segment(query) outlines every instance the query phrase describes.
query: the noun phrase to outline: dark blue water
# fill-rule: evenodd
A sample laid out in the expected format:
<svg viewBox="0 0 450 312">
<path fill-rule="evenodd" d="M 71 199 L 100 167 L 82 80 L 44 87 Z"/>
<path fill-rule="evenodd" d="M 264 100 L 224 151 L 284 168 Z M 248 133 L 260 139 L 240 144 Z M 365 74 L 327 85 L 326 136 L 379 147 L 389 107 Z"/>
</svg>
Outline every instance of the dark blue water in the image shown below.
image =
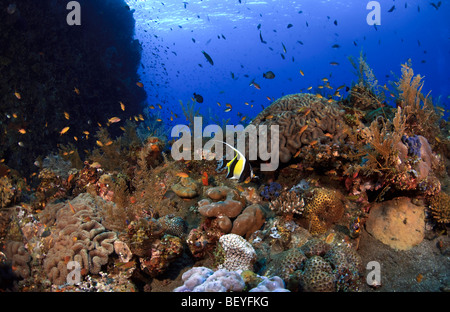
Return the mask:
<svg viewBox="0 0 450 312">
<path fill-rule="evenodd" d="M 204 120 L 228 120 L 232 124 L 238 124 L 244 115 L 249 120 L 272 102 L 267 97 L 276 99 L 285 94 L 304 92 L 320 92 L 319 85 L 324 85 L 323 78 L 328 78 L 331 86 L 335 88 L 344 84 L 350 86 L 358 79 L 347 57 L 352 56 L 356 61 L 362 51 L 380 84 L 393 89 L 389 82 L 399 80 L 401 65 L 410 59 L 415 73 L 424 76 L 423 94 L 430 92 L 435 104 L 448 105 L 450 92 L 449 81 L 450 34 L 448 20 L 450 4 L 444 0 L 437 9 L 428 1 L 397 1 L 387 0 L 379 1 L 381 8 L 381 25 L 376 26 L 368 25 L 366 18 L 371 11 L 366 8 L 369 1 L 282 1 L 278 0 L 252 1 L 225 0 L 181 1 L 177 0 L 159 1 L 148 1 L 128 0 L 130 7 L 135 10 L 136 36 L 143 44 L 143 55 L 140 73 L 147 92 L 149 104 L 162 104 L 163 111 L 155 110 L 167 125 L 185 123 L 178 101 L 187 102 L 195 92 L 205 97 L 202 104 L 197 103 Z M 270 80 L 263 78 L 263 73 L 269 70 L 273 71 L 276 77 Z M 209 64 L 202 51 L 208 52 L 215 64 Z M 226 103 L 232 104 L 232 111 L 224 113 Z M 260 91 L 250 85 L 253 80 L 261 86 Z M 171 111 L 180 116 L 170 121 Z M 388 103 L 394 99 L 386 92 Z M 265 43 L 261 41 L 260 33 Z"/>
</svg>

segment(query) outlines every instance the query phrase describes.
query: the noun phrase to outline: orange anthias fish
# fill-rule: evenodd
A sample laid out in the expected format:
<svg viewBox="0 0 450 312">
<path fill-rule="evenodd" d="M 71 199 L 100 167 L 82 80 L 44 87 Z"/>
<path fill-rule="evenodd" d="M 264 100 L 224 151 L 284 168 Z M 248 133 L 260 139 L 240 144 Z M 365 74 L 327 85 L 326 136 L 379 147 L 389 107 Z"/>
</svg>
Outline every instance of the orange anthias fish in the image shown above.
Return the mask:
<svg viewBox="0 0 450 312">
<path fill-rule="evenodd" d="M 60 132 L 60 135 L 64 134 L 71 128 L 67 126 L 68 127 L 64 127 Z"/>
<path fill-rule="evenodd" d="M 136 85 L 141 88 L 144 86 L 142 82 L 137 82 Z"/>
<path fill-rule="evenodd" d="M 178 173 L 175 175 L 182 178 L 186 178 L 190 176 L 186 173 L 182 172 Z"/>
<path fill-rule="evenodd" d="M 76 212 L 73 206 L 70 202 L 68 202 L 70 209 L 72 212 L 73 213 L 75 214 Z"/>
<path fill-rule="evenodd" d="M 108 122 L 112 124 L 112 123 L 116 123 L 120 121 L 121 119 L 117 117 L 113 117 L 109 119 Z"/>
<path fill-rule="evenodd" d="M 204 186 L 208 186 L 209 185 L 208 180 L 208 174 L 205 172 L 203 172 L 202 177 L 202 183 Z"/>
</svg>

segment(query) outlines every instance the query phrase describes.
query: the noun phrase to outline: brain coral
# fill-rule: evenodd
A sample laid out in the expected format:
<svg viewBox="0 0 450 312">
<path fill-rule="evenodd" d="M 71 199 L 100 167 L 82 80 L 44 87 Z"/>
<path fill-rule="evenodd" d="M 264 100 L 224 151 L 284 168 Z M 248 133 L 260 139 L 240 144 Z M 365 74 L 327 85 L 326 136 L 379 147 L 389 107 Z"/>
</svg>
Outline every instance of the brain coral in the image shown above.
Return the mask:
<svg viewBox="0 0 450 312">
<path fill-rule="evenodd" d="M 253 270 L 253 265 L 256 260 L 256 253 L 254 249 L 250 243 L 245 240 L 242 236 L 235 234 L 227 234 L 220 237 L 219 242 L 220 246 L 224 253 L 223 263 L 219 264 L 219 268 L 223 268 L 231 271 L 240 270 Z"/>
<path fill-rule="evenodd" d="M 258 126 L 261 125 L 267 125 L 270 130 L 270 125 L 279 125 L 280 142 L 279 149 L 279 158 L 282 163 L 286 163 L 303 147 L 309 145 L 315 141 L 320 145 L 332 145 L 345 139 L 346 135 L 343 131 L 342 124 L 344 126 L 343 113 L 335 103 L 328 103 L 327 99 L 319 97 L 315 95 L 306 93 L 287 95 L 278 99 L 265 109 L 252 120 L 251 124 Z M 267 135 L 269 141 L 271 135 Z"/>
<path fill-rule="evenodd" d="M 66 278 L 68 273 L 67 264 L 71 261 L 77 261 L 81 267 L 81 274 L 85 276 L 88 272 L 95 274 L 99 273 L 102 265 L 106 264 L 108 260 L 108 256 L 114 251 L 113 243 L 117 237 L 115 232 L 108 232 L 100 222 L 100 218 L 97 215 L 93 197 L 85 192 L 69 202 L 56 204 L 59 208 L 56 213 L 56 221 L 52 231 L 52 242 L 44 260 L 44 269 L 48 277 L 53 283 L 58 285 L 66 283 Z"/>
<path fill-rule="evenodd" d="M 30 274 L 30 268 L 28 264 L 30 262 L 31 258 L 23 243 L 18 241 L 11 241 L 7 243 L 6 250 L 7 259 L 11 259 L 11 264 L 15 273 L 23 278 L 27 278 Z"/>
<path fill-rule="evenodd" d="M 429 206 L 434 219 L 439 223 L 450 223 L 450 196 L 446 193 L 441 191 L 436 195 L 432 196 L 429 201 Z"/>
<path fill-rule="evenodd" d="M 311 190 L 305 197 L 306 203 L 303 214 L 308 222 L 308 227 L 311 234 L 315 235 L 325 233 L 331 225 L 339 220 L 342 216 L 344 212 L 344 205 L 341 199 L 342 198 L 341 194 L 336 191 L 329 189 L 320 187 Z"/>
</svg>

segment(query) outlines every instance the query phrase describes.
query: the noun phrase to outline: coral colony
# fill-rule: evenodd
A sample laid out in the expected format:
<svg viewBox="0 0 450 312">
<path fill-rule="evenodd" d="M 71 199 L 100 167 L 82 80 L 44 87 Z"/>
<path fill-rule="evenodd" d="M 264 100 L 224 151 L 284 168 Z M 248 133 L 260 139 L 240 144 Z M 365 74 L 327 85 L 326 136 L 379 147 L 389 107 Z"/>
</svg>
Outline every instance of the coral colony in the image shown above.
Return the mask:
<svg viewBox="0 0 450 312">
<path fill-rule="evenodd" d="M 133 14 L 123 1 L 91 2 L 93 15 L 82 13 L 81 25 L 71 31 L 89 30 L 72 45 L 60 34 L 53 45 L 46 47 L 38 42 L 49 35 L 40 28 L 33 29 L 35 8 L 32 4 L 1 2 L 4 18 L 0 18 L 2 33 L 12 44 L 1 43 L 0 67 L 2 72 L 0 131 L 0 291 L 61 292 L 139 291 L 146 292 L 307 292 L 450 291 L 448 258 L 450 251 L 448 228 L 450 221 L 449 170 L 450 148 L 449 123 L 441 117 L 437 100 L 422 94 L 423 77 L 414 73 L 410 61 L 400 66 L 401 74 L 393 84 L 389 101 L 363 54 L 357 59 L 349 58 L 356 72 L 356 80 L 335 89 L 326 77 L 318 90 L 331 89 L 334 95 L 309 89 L 284 95 L 263 106 L 244 126 L 203 125 L 202 121 L 214 118 L 198 111 L 211 99 L 197 91 L 191 101 L 179 102 L 184 116 L 154 114 L 158 106 L 147 103 L 137 73 L 142 48 L 133 38 Z M 212 308 L 218 301 L 185 296 L 180 306 L 204 305 Z M 45 22 L 51 32 L 67 34 L 67 28 L 61 29 L 52 10 Z M 105 21 L 96 13 L 104 10 L 106 14 L 120 13 L 119 25 Z M 24 38 L 20 31 L 27 24 L 31 30 L 29 48 L 19 44 Z M 220 61 L 203 51 L 200 58 L 209 66 L 217 66 Z M 284 75 L 266 70 L 261 79 L 268 83 Z M 260 305 L 269 305 L 266 297 L 249 297 Z M 261 89 L 255 78 L 248 87 L 258 93 Z M 98 29 L 117 29 L 117 37 L 108 35 Z M 73 60 L 73 64 L 57 70 L 65 62 L 60 55 Z M 264 41 L 260 24 L 257 30 L 263 46 L 271 41 Z M 144 113 L 137 109 L 142 102 L 146 103 Z M 440 2 L 430 9 L 439 11 Z M 81 8 L 89 3 L 80 0 Z M 83 109 L 88 117 L 79 116 Z M 183 1 L 185 9 L 192 4 Z M 298 26 L 289 24 L 289 31 Z"/>
</svg>

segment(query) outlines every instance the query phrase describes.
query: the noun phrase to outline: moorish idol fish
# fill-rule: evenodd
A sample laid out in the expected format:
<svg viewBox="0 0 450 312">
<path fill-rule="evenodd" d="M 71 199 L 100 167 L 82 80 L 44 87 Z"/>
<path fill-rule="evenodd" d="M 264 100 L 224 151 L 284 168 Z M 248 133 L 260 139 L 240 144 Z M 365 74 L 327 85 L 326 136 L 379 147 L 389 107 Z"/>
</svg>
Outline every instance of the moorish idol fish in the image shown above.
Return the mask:
<svg viewBox="0 0 450 312">
<path fill-rule="evenodd" d="M 229 144 L 225 142 L 221 141 L 216 141 L 223 143 L 231 148 L 237 153 L 235 157 L 230 161 L 226 164 L 227 170 L 227 174 L 226 178 L 235 179 L 239 182 L 243 182 L 248 178 L 252 179 L 256 177 L 253 172 L 252 168 L 247 158 L 238 150 Z"/>
</svg>

